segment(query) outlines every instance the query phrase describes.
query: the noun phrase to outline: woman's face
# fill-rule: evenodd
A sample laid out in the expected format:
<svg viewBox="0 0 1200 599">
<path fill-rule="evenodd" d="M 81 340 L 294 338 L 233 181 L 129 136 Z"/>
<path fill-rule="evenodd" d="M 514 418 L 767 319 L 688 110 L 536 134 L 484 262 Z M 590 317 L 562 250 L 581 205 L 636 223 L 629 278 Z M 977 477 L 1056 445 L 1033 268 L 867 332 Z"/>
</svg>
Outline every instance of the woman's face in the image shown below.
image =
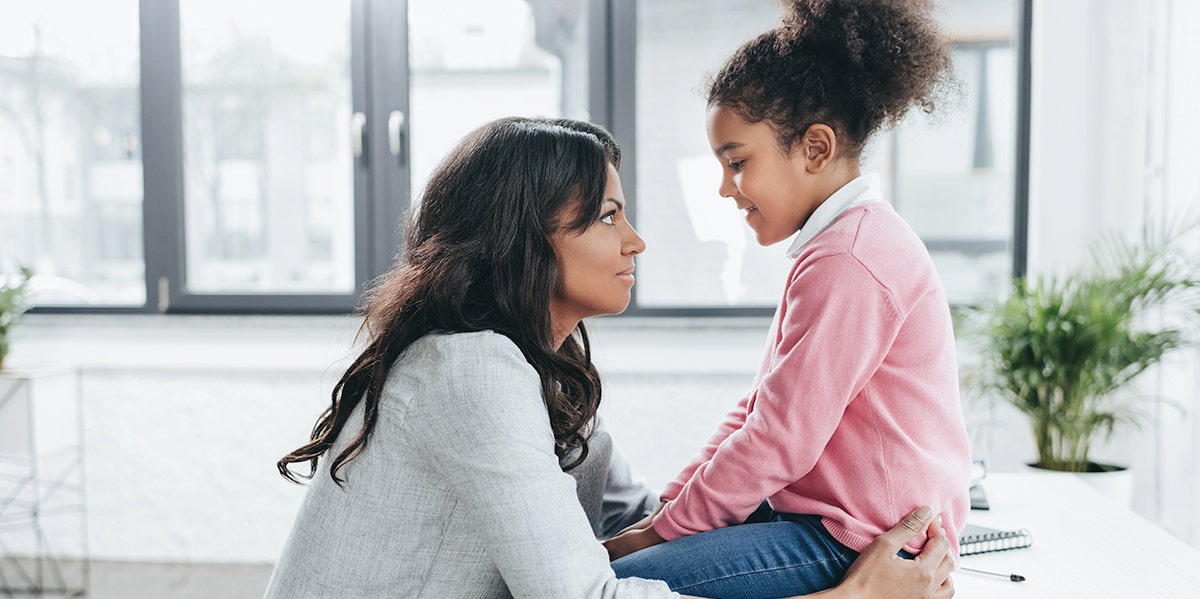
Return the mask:
<svg viewBox="0 0 1200 599">
<path fill-rule="evenodd" d="M 558 289 L 551 300 L 551 316 L 557 332 L 569 332 L 583 319 L 591 316 L 620 313 L 628 306 L 634 281 L 634 256 L 645 250 L 645 244 L 625 217 L 625 202 L 617 170 L 610 163 L 600 218 L 582 231 L 563 231 L 552 235 L 550 241 L 556 255 L 560 276 Z"/>
</svg>

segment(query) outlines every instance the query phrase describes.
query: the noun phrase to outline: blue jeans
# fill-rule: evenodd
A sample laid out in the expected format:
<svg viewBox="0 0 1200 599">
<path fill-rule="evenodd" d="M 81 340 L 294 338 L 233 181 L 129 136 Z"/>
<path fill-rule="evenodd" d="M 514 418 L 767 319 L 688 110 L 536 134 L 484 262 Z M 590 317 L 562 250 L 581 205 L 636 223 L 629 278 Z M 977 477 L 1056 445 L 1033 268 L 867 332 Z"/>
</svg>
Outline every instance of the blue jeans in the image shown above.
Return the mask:
<svg viewBox="0 0 1200 599">
<path fill-rule="evenodd" d="M 773 512 L 765 504 L 743 524 L 709 531 L 650 547 L 614 561 L 612 566 L 618 578 L 633 577 L 665 580 L 673 590 L 682 594 L 729 599 L 765 599 L 807 594 L 837 586 L 858 554 L 833 538 L 821 523 L 821 517 Z"/>
</svg>

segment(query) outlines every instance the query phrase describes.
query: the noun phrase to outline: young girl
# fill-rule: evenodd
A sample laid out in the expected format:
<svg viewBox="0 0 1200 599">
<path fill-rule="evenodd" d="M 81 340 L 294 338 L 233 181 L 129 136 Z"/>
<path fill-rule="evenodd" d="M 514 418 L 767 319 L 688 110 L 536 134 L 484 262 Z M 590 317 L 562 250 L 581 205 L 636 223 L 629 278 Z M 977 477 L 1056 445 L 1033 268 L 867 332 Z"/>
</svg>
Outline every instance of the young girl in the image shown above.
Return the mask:
<svg viewBox="0 0 1200 599">
<path fill-rule="evenodd" d="M 795 236 L 786 254 L 795 261 L 770 331 L 768 347 L 751 391 L 732 410 L 703 449 L 664 492 L 658 513 L 606 544 L 614 558 L 657 544 L 613 563 L 618 576 L 649 576 L 667 580 L 675 591 L 725 597 L 771 597 L 810 592 L 833 586 L 872 538 L 918 504 L 930 504 L 940 512 L 952 543 L 967 514 L 969 447 L 960 407 L 955 349 L 948 303 L 930 258 L 920 239 L 883 199 L 876 175 L 860 173 L 860 153 L 871 135 L 885 125 L 894 124 L 914 105 L 932 110 L 934 96 L 947 76 L 948 50 L 924 0 L 794 0 L 782 25 L 741 46 L 715 77 L 708 94 L 707 134 L 724 173 L 719 194 L 734 200 L 763 246 Z M 925 540 L 917 537 L 905 550 L 916 552 Z"/>
</svg>

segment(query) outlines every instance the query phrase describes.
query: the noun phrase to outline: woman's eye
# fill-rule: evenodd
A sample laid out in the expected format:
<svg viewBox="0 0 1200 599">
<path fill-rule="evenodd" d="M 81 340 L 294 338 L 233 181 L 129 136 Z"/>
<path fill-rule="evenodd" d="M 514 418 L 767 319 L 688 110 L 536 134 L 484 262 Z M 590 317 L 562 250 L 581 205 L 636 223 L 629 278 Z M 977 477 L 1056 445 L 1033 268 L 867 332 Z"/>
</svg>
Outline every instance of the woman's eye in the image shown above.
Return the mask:
<svg viewBox="0 0 1200 599">
<path fill-rule="evenodd" d="M 615 217 L 616 211 L 610 211 L 602 216 L 600 219 L 602 222 L 609 225 L 613 225 Z"/>
<path fill-rule="evenodd" d="M 735 162 L 730 162 L 729 167 L 736 172 L 741 171 L 744 161 L 739 161 Z"/>
</svg>

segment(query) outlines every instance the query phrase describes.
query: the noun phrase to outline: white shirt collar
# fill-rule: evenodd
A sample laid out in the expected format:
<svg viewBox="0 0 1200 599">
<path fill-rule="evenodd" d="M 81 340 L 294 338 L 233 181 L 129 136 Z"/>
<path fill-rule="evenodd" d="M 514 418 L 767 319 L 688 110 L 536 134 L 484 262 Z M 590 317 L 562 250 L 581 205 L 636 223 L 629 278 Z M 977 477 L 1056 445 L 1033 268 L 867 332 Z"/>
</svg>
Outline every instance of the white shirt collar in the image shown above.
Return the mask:
<svg viewBox="0 0 1200 599">
<path fill-rule="evenodd" d="M 867 173 L 852 180 L 839 189 L 818 206 L 806 223 L 801 228 L 787 250 L 787 257 L 796 258 L 807 243 L 836 220 L 844 212 L 854 207 L 867 203 L 883 200 L 879 176 L 874 173 Z"/>
</svg>

